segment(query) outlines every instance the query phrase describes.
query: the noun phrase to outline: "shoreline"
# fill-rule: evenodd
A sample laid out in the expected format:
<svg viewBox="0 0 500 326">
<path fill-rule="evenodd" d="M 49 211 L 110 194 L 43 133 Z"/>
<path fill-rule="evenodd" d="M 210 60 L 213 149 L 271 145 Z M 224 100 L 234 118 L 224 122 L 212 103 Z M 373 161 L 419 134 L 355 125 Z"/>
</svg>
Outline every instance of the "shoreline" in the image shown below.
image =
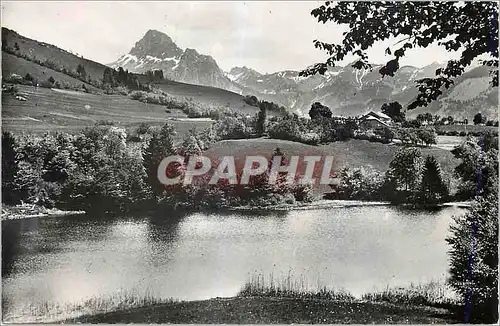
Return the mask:
<svg viewBox="0 0 500 326">
<path fill-rule="evenodd" d="M 383 201 L 342 200 L 336 200 L 322 199 L 308 203 L 282 204 L 267 206 L 246 206 L 224 207 L 222 209 L 232 212 L 261 212 L 292 211 L 313 210 L 356 207 L 377 206 L 406 207 L 403 205 L 396 205 Z M 75 215 L 83 215 L 88 212 L 82 211 L 67 211 L 54 208 L 49 209 L 41 206 L 24 204 L 13 206 L 3 205 L 1 221 L 35 218 L 56 217 Z M 449 207 L 470 208 L 470 202 L 448 202 L 428 207 Z M 201 212 L 206 211 L 201 208 Z"/>
<path fill-rule="evenodd" d="M 2 213 L 1 220 L 4 221 L 16 220 L 25 219 L 36 218 L 57 217 L 75 215 L 83 215 L 87 213 L 84 211 L 66 211 L 55 208 L 46 208 L 42 206 L 22 204 L 14 206 L 2 205 Z"/>
<path fill-rule="evenodd" d="M 389 206 L 397 208 L 398 207 L 407 207 L 404 205 L 395 205 L 385 201 L 373 201 L 351 200 L 338 200 L 322 199 L 310 203 L 288 204 L 282 204 L 270 206 L 262 206 L 258 207 L 252 206 L 247 206 L 227 207 L 226 209 L 230 211 L 281 211 L 304 210 L 326 209 L 333 208 L 363 207 L 366 206 Z M 430 205 L 426 208 L 441 207 L 453 207 L 466 208 L 470 207 L 471 202 L 448 202 L 435 205 Z M 421 207 L 425 209 L 426 205 Z"/>
</svg>

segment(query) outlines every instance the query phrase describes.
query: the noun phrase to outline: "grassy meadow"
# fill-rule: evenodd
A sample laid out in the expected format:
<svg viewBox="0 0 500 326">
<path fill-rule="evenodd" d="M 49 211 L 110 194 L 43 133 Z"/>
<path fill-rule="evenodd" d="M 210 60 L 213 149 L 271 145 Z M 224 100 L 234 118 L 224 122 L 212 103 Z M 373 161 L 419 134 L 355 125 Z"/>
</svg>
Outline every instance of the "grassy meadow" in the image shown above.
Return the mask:
<svg viewBox="0 0 500 326">
<path fill-rule="evenodd" d="M 121 95 L 108 95 L 92 94 L 67 90 L 52 89 L 21 85 L 16 85 L 19 90 L 19 95 L 25 97 L 28 101 L 20 101 L 11 94 L 3 94 L 2 101 L 2 130 L 16 133 L 23 132 L 44 133 L 50 131 L 60 131 L 75 133 L 87 126 L 98 124 L 111 124 L 129 129 L 133 129 L 143 122 L 153 125 L 161 126 L 170 118 L 184 118 L 188 117 L 180 110 L 171 110 L 167 112 L 165 107 L 161 105 L 142 103 Z M 183 121 L 172 120 L 171 123 L 175 125 L 179 140 L 192 127 L 202 128 L 206 126 L 211 122 L 193 120 Z"/>
</svg>

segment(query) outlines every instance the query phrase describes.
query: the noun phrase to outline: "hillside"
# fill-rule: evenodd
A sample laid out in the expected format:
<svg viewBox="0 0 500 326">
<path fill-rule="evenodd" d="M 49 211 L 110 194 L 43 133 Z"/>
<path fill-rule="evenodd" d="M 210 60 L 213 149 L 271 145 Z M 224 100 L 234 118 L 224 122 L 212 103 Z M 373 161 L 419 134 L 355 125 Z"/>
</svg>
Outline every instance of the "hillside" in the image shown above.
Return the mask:
<svg viewBox="0 0 500 326">
<path fill-rule="evenodd" d="M 2 75 L 5 78 L 11 76 L 12 74 L 16 74 L 22 77 L 29 73 L 36 80 L 41 82 L 48 80 L 51 76 L 56 81 L 58 81 L 62 86 L 67 85 L 75 86 L 83 84 L 93 92 L 102 92 L 102 91 L 89 84 L 65 74 L 37 64 L 33 62 L 2 51 Z"/>
<path fill-rule="evenodd" d="M 235 156 L 236 169 L 242 169 L 244 163 L 245 157 L 252 155 L 263 155 L 269 159 L 276 148 L 280 148 L 286 157 L 295 156 L 300 156 L 298 171 L 305 171 L 302 163 L 302 158 L 306 155 L 315 155 L 323 157 L 328 156 L 333 156 L 333 164 L 332 171 L 339 171 L 346 167 L 384 172 L 388 169 L 389 164 L 398 148 L 398 145 L 390 145 L 362 140 L 358 140 L 340 141 L 318 146 L 313 146 L 291 141 L 259 138 L 260 139 L 227 140 L 219 142 L 205 152 L 205 155 L 214 159 L 226 156 Z M 448 177 L 454 190 L 455 185 L 455 181 L 452 177 L 455 167 L 459 162 L 450 151 L 436 147 L 428 147 L 426 148 L 420 148 L 423 158 L 427 155 L 433 155 L 437 160 L 440 165 L 442 170 Z M 317 185 L 314 188 L 317 193 L 328 192 L 331 188 L 327 185 Z M 314 174 L 319 178 L 321 174 Z"/>
<path fill-rule="evenodd" d="M 218 88 L 206 86 L 188 84 L 180 82 L 166 80 L 155 85 L 168 94 L 177 97 L 184 97 L 191 98 L 197 102 L 209 105 L 221 107 L 226 107 L 238 110 L 247 114 L 254 114 L 259 111 L 258 107 L 248 105 L 248 104 L 243 101 L 244 97 L 233 92 Z M 273 111 L 268 113 L 272 115 Z"/>
<path fill-rule="evenodd" d="M 80 64 L 84 66 L 88 76 L 94 81 L 101 81 L 106 66 L 96 62 L 79 57 L 55 46 L 27 38 L 18 34 L 15 32 L 6 28 L 2 28 L 2 36 L 7 46 L 12 47 L 17 43 L 20 47 L 18 52 L 43 62 L 47 60 L 52 62 L 58 67 L 76 70 L 76 67 Z M 241 110 L 246 113 L 252 114 L 258 111 L 258 108 L 250 106 L 243 101 L 244 97 L 238 94 L 226 90 L 213 87 L 196 85 L 165 80 L 157 86 L 170 95 L 177 97 L 188 97 L 202 104 L 223 107 L 228 107 L 232 109 Z M 62 84 L 65 82 L 73 86 L 80 85 L 84 82 L 80 80 L 36 63 L 6 52 L 2 50 L 2 70 L 3 76 L 9 76 L 12 74 L 23 76 L 28 73 L 36 79 L 43 81 L 47 80 L 51 76 Z M 148 83 L 146 76 L 142 75 L 138 75 L 140 83 Z M 102 91 L 86 83 L 86 87 L 95 92 L 102 93 Z M 108 102 L 105 96 L 102 100 L 101 106 Z"/>
<path fill-rule="evenodd" d="M 9 29 L 2 27 L 2 42 L 10 47 L 14 47 L 15 43 L 19 44 L 20 52 L 43 62 L 47 60 L 51 61 L 56 65 L 71 70 L 75 70 L 79 64 L 83 65 L 87 73 L 87 76 L 94 80 L 100 80 L 106 67 L 105 65 L 89 60 L 71 53 L 56 46 L 42 42 L 37 41 L 23 36 Z"/>
<path fill-rule="evenodd" d="M 152 125 L 163 125 L 170 117 L 187 117 L 182 111 L 174 110 L 170 113 L 166 113 L 164 106 L 139 102 L 120 95 L 102 95 L 64 90 L 37 88 L 30 86 L 16 85 L 19 89 L 19 94 L 27 99 L 27 101 L 20 101 L 10 94 L 2 94 L 2 129 L 6 131 L 19 132 L 31 132 L 42 133 L 50 131 L 64 131 L 72 133 L 80 131 L 84 127 L 93 125 L 97 123 L 111 123 L 117 126 L 124 127 L 129 129 L 137 127 L 142 121 Z M 196 126 L 202 128 L 209 123 L 190 119 L 190 121 L 170 121 L 175 125 L 178 140 L 190 129 Z"/>
</svg>

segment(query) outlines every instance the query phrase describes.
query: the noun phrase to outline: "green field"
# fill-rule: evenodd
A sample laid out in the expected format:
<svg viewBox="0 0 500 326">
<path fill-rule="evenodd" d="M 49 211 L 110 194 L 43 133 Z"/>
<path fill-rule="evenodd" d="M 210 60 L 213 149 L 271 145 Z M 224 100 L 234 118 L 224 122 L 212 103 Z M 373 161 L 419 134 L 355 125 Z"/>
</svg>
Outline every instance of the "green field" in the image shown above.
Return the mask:
<svg viewBox="0 0 500 326">
<path fill-rule="evenodd" d="M 16 133 L 25 132 L 43 133 L 49 131 L 63 131 L 74 133 L 85 127 L 104 121 L 111 121 L 114 125 L 129 128 L 135 127 L 144 122 L 154 125 L 162 125 L 170 118 L 179 117 L 186 118 L 185 114 L 178 110 L 173 110 L 169 113 L 165 112 L 166 106 L 142 103 L 121 95 L 99 95 L 73 91 L 52 89 L 21 85 L 17 85 L 20 95 L 25 97 L 28 101 L 20 101 L 11 94 L 2 94 L 2 129 Z M 192 120 L 190 121 L 172 121 L 178 132 L 178 137 L 182 137 L 185 132 L 195 126 L 200 128 L 207 126 L 210 122 Z"/>
<path fill-rule="evenodd" d="M 468 124 L 470 125 L 442 125 L 436 126 L 436 131 L 447 132 L 452 131 L 461 132 L 463 131 L 467 133 L 483 132 L 488 131 L 494 131 L 498 132 L 499 128 L 498 127 L 481 125 L 472 125 Z"/>
<path fill-rule="evenodd" d="M 2 51 L 2 76 L 8 77 L 12 74 L 16 74 L 23 77 L 27 74 L 29 74 L 40 83 L 47 80 L 52 77 L 61 84 L 66 83 L 74 87 L 80 86 L 83 84 L 92 92 L 103 92 L 87 83 L 81 81 L 70 76 L 35 63 Z"/>
<path fill-rule="evenodd" d="M 6 28 L 2 28 L 2 42 L 6 44 L 10 47 L 14 47 L 15 43 L 19 44 L 20 52 L 26 54 L 33 54 L 36 58 L 42 62 L 46 60 L 50 60 L 55 64 L 66 69 L 75 71 L 78 65 L 80 64 L 84 66 L 88 76 L 95 80 L 102 78 L 104 70 L 106 66 L 102 64 L 89 60 L 59 48 L 53 45 L 37 41 L 20 35 L 13 31 Z M 4 61 L 1 66 L 5 66 Z"/>
<path fill-rule="evenodd" d="M 309 155 L 321 155 L 319 156 L 331 155 L 334 157 L 335 169 L 339 169 L 347 167 L 371 169 L 385 172 L 388 168 L 393 155 L 399 147 L 398 145 L 388 145 L 380 143 L 353 139 L 348 141 L 338 142 L 317 146 L 313 146 L 295 142 L 282 140 L 258 138 L 259 139 L 229 140 L 221 141 L 208 150 L 207 153 L 218 156 L 232 155 L 237 157 L 241 157 L 247 155 L 271 155 L 277 146 L 288 156 L 296 155 L 300 156 Z M 423 156 L 428 155 L 434 155 L 440 164 L 444 172 L 451 173 L 453 169 L 459 162 L 450 151 L 434 147 L 424 147 L 420 149 Z"/>
<path fill-rule="evenodd" d="M 166 80 L 161 83 L 156 85 L 163 91 L 170 95 L 177 97 L 182 97 L 191 98 L 196 102 L 214 106 L 232 108 L 230 109 L 235 109 L 246 114 L 255 114 L 260 109 L 257 107 L 251 106 L 243 101 L 244 97 L 238 94 L 218 88 L 198 85 L 189 84 L 173 81 Z M 267 114 L 275 115 L 274 111 Z"/>
</svg>

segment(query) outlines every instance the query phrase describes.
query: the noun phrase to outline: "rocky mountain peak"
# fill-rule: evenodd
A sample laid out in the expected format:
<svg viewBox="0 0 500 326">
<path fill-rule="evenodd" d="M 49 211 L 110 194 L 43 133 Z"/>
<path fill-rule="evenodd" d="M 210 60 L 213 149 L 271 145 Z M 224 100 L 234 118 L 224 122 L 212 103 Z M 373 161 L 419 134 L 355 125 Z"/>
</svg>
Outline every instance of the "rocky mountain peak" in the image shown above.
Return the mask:
<svg viewBox="0 0 500 326">
<path fill-rule="evenodd" d="M 176 57 L 180 56 L 183 52 L 173 41 L 168 35 L 159 31 L 155 30 L 148 30 L 144 36 L 139 40 L 131 50 L 128 54 L 138 57 L 143 57 L 148 55 L 152 57 L 161 58 L 167 58 Z"/>
</svg>

